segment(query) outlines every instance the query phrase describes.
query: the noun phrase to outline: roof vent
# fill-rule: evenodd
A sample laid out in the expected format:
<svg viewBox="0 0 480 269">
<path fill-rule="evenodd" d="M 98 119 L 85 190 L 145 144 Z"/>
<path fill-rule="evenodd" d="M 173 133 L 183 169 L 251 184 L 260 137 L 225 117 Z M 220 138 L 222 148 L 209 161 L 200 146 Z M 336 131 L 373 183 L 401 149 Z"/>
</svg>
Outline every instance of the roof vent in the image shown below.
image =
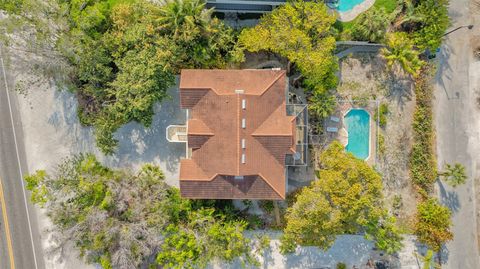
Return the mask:
<svg viewBox="0 0 480 269">
<path fill-rule="evenodd" d="M 245 155 L 243 152 L 241 160 L 242 164 L 245 164 L 246 162 Z"/>
<path fill-rule="evenodd" d="M 235 90 L 235 93 L 238 94 L 243 94 L 244 92 L 244 90 L 240 89 Z"/>
<path fill-rule="evenodd" d="M 245 110 L 246 108 L 246 99 L 242 99 L 242 109 Z"/>
<path fill-rule="evenodd" d="M 242 144 L 242 149 L 245 149 L 246 147 L 246 143 L 245 139 L 242 139 L 241 146 Z"/>
<path fill-rule="evenodd" d="M 242 120 L 242 128 L 245 129 L 246 127 L 246 121 L 244 117 Z"/>
</svg>

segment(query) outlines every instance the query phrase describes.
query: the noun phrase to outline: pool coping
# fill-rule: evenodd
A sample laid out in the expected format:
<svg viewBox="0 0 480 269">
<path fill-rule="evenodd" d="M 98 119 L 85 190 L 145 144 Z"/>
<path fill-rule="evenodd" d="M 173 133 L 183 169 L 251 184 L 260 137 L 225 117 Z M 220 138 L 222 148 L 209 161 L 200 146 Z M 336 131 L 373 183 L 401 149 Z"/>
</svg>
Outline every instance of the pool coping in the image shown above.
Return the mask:
<svg viewBox="0 0 480 269">
<path fill-rule="evenodd" d="M 354 20 L 357 16 L 371 8 L 374 4 L 376 0 L 365 0 L 365 1 L 355 6 L 350 10 L 342 12 L 338 11 L 337 8 L 333 9 L 338 15 L 337 20 L 343 22 L 348 22 Z"/>
<path fill-rule="evenodd" d="M 369 116 L 369 151 L 368 156 L 364 159 L 363 160 L 367 162 L 371 160 L 370 159 L 372 155 L 372 116 L 370 112 L 367 109 L 363 108 L 355 107 L 351 107 L 344 112 L 343 113 L 343 119 L 345 119 L 345 116 L 352 110 L 364 110 Z M 347 134 L 348 136 L 348 128 L 349 127 L 345 128 Z M 347 139 L 347 143 L 345 146 L 345 151 L 348 144 L 348 140 Z M 343 125 L 346 126 L 345 122 Z"/>
</svg>

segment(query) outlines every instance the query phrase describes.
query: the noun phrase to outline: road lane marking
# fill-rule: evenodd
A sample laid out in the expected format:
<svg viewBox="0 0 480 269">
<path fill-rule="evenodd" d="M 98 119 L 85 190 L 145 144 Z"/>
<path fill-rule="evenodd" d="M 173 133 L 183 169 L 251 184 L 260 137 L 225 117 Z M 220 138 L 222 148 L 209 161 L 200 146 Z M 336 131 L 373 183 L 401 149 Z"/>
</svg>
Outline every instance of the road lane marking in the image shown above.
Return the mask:
<svg viewBox="0 0 480 269">
<path fill-rule="evenodd" d="M 18 146 L 15 128 L 12 109 L 11 104 L 8 87 L 7 79 L 1 47 L 0 48 L 0 60 L 2 67 L 3 74 L 5 87 L 5 92 L 7 96 L 7 101 L 9 108 L 10 116 L 12 127 L 13 136 L 19 170 L 20 176 L 20 180 L 22 187 L 25 209 L 26 209 L 27 221 L 29 229 L 30 238 L 32 249 L 34 261 L 35 269 L 38 269 L 38 267 L 35 248 L 33 240 L 33 236 L 30 217 L 25 189 L 20 159 L 19 155 Z"/>
<path fill-rule="evenodd" d="M 4 196 L 3 187 L 1 177 L 0 180 L 0 201 L 2 209 L 2 213 L 4 221 L 5 231 L 7 244 L 8 252 L 10 263 L 10 267 L 11 269 L 15 269 L 15 265 L 13 253 L 13 249 L 12 244 L 10 231 L 8 218 Z"/>
</svg>

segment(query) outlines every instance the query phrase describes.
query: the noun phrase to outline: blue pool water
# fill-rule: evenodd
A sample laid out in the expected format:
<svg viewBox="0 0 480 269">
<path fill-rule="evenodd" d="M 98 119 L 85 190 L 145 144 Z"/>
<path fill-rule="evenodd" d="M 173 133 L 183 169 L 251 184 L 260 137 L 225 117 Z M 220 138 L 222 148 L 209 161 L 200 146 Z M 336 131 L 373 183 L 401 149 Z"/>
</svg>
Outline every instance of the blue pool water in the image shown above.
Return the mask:
<svg viewBox="0 0 480 269">
<path fill-rule="evenodd" d="M 365 0 L 339 0 L 338 3 L 337 9 L 339 12 L 343 12 L 351 10 L 353 7 L 363 2 Z"/>
<path fill-rule="evenodd" d="M 353 153 L 353 155 L 360 159 L 365 159 L 369 156 L 370 130 L 370 115 L 363 109 L 352 109 L 345 115 L 344 120 L 348 134 L 348 143 L 346 147 L 346 151 Z"/>
</svg>

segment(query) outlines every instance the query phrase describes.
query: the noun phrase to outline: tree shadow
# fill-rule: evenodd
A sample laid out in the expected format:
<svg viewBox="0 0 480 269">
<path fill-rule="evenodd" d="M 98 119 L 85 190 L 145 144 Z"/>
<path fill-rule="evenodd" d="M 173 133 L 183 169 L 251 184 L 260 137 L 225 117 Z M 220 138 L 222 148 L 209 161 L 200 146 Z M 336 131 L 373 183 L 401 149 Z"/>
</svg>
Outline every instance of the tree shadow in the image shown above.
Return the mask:
<svg viewBox="0 0 480 269">
<path fill-rule="evenodd" d="M 448 100 L 456 98 L 453 94 L 448 92 L 445 82 L 444 78 L 450 80 L 452 79 L 451 75 L 452 71 L 451 65 L 449 64 L 449 60 L 451 56 L 455 54 L 452 49 L 448 44 L 444 42 L 441 47 L 440 51 L 437 55 L 439 63 L 437 66 L 437 71 L 434 77 L 435 81 L 444 91 L 446 95 Z"/>
<path fill-rule="evenodd" d="M 441 203 L 448 207 L 453 213 L 454 213 L 458 212 L 461 206 L 460 203 L 459 197 L 456 191 L 448 191 L 440 180 L 437 180 L 437 182 L 440 192 Z"/>
</svg>

